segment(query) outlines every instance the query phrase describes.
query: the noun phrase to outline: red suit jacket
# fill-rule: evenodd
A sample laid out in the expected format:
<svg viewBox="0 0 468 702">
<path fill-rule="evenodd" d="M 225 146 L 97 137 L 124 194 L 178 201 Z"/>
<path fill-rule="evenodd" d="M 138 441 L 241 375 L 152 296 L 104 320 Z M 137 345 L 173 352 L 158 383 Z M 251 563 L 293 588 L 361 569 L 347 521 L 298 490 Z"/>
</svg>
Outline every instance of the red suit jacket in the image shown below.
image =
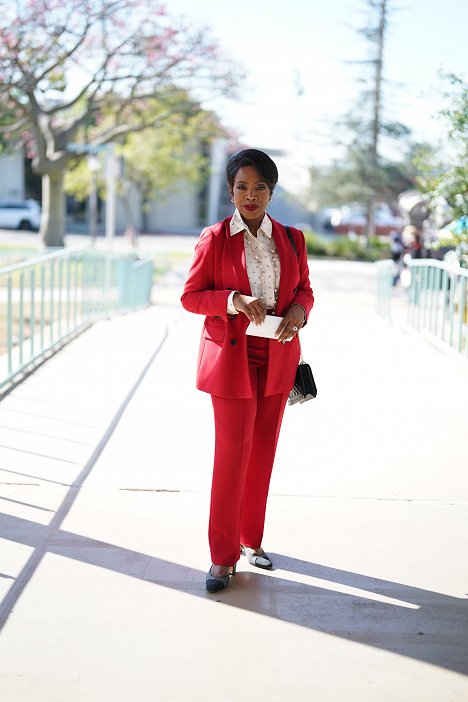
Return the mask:
<svg viewBox="0 0 468 702">
<path fill-rule="evenodd" d="M 244 244 L 244 238 L 241 233 L 231 236 L 229 227 L 231 216 L 225 220 L 203 230 L 196 246 L 192 264 L 181 299 L 182 304 L 187 311 L 206 315 L 200 343 L 197 370 L 197 389 L 222 397 L 248 398 L 253 396 L 248 367 L 246 329 L 250 320 L 243 314 L 227 315 L 227 301 L 231 291 L 236 290 L 243 294 L 252 295 L 246 267 Z M 306 321 L 313 304 L 313 293 L 310 286 L 305 241 L 301 231 L 290 227 L 297 253 L 295 253 L 284 227 L 270 217 L 272 224 L 272 235 L 276 245 L 281 267 L 278 303 L 275 314 L 282 317 L 293 303 L 301 304 L 306 312 Z M 296 335 L 292 341 L 284 344 L 274 340 L 269 340 L 269 357 L 265 395 L 289 392 L 293 386 L 299 358 L 299 343 Z"/>
</svg>

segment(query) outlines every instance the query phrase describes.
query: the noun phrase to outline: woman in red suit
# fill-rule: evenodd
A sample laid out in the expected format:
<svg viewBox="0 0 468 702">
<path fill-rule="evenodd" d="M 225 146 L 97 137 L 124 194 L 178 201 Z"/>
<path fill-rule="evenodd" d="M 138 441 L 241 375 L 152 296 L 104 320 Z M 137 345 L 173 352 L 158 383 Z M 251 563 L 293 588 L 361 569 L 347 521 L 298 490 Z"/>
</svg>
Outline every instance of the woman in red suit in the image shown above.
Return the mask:
<svg viewBox="0 0 468 702">
<path fill-rule="evenodd" d="M 236 209 L 233 216 L 203 230 L 195 249 L 194 259 L 181 298 L 184 308 L 191 312 L 205 315 L 197 367 L 197 388 L 211 394 L 215 421 L 215 450 L 209 525 L 209 536 L 212 564 L 205 580 L 208 592 L 216 592 L 227 587 L 240 555 L 245 555 L 251 564 L 261 568 L 271 568 L 273 563 L 261 547 L 269 485 L 281 423 L 289 392 L 293 386 L 300 353 L 297 332 L 306 322 L 313 303 L 313 295 L 310 285 L 304 236 L 298 229 L 290 228 L 294 243 L 294 248 L 284 227 L 265 213 L 279 176 L 276 165 L 266 153 L 248 148 L 232 156 L 227 165 L 227 186 Z M 269 313 L 282 317 L 274 339 L 245 335 L 249 322 L 259 326 Z"/>
</svg>

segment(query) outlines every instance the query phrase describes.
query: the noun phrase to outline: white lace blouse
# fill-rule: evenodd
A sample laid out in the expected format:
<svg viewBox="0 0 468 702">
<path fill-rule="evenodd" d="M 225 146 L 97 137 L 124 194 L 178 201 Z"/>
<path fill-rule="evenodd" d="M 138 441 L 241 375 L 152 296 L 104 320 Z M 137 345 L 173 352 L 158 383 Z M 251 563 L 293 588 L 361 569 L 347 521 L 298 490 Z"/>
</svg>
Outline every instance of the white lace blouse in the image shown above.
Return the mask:
<svg viewBox="0 0 468 702">
<path fill-rule="evenodd" d="M 274 309 L 277 299 L 280 277 L 280 263 L 272 233 L 272 224 L 266 213 L 254 238 L 246 224 L 236 209 L 230 223 L 230 235 L 235 236 L 243 232 L 247 272 L 253 296 L 263 300 L 269 309 Z M 238 314 L 231 301 L 236 291 L 232 291 L 228 299 L 228 314 Z"/>
</svg>

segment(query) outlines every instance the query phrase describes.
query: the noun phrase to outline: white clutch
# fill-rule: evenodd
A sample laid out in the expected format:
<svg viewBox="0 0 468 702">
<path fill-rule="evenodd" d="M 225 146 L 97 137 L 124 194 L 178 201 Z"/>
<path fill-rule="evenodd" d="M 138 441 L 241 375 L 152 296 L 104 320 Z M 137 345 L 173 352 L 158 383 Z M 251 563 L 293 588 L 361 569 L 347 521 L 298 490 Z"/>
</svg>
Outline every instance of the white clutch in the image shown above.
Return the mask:
<svg viewBox="0 0 468 702">
<path fill-rule="evenodd" d="M 279 316 L 267 315 L 264 320 L 262 324 L 256 325 L 251 322 L 248 326 L 246 330 L 246 334 L 248 335 L 274 339 L 276 338 L 275 334 L 281 321 L 283 318 Z"/>
</svg>

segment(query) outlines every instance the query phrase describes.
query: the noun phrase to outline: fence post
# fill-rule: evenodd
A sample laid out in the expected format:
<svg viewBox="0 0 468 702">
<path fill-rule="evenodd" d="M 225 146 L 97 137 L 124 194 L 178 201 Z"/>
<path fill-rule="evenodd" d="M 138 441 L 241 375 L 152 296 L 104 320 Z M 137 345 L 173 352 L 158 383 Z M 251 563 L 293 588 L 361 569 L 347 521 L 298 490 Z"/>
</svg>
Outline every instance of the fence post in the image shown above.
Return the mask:
<svg viewBox="0 0 468 702">
<path fill-rule="evenodd" d="M 378 288 L 377 307 L 377 311 L 380 317 L 384 319 L 391 320 L 391 306 L 394 268 L 394 264 L 393 260 L 384 260 L 376 262 L 377 268 L 377 284 Z"/>
</svg>

